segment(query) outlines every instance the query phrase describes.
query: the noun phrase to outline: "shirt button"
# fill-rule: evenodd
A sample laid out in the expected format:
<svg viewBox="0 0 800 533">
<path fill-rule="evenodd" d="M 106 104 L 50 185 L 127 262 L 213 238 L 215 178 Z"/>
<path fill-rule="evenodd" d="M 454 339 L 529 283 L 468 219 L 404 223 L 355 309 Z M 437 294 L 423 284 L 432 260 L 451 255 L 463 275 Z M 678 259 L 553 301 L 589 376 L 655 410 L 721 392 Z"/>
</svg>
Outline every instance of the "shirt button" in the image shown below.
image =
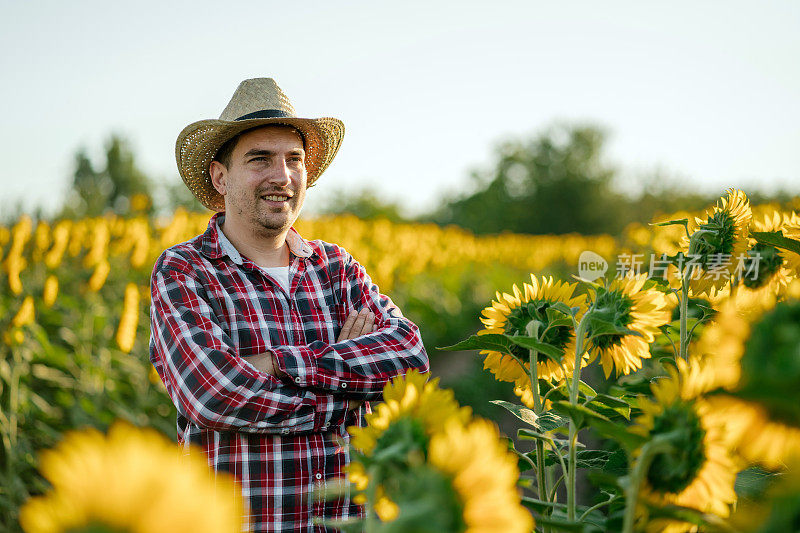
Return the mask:
<svg viewBox="0 0 800 533">
<path fill-rule="evenodd" d="M 340 387 L 343 389 L 347 388 L 347 384 L 348 383 L 344 382 L 342 383 L 341 383 Z"/>
<path fill-rule="evenodd" d="M 321 480 L 323 476 L 322 473 L 318 472 L 315 475 L 315 479 L 320 480 Z"/>
<path fill-rule="evenodd" d="M 289 434 L 290 430 L 287 428 L 281 430 L 281 433 L 285 435 L 288 434 Z"/>
<path fill-rule="evenodd" d="M 301 381 L 301 377 L 297 376 L 299 377 L 295 377 L 294 381 L 299 384 L 300 384 L 302 380 Z"/>
<path fill-rule="evenodd" d="M 326 431 L 327 431 L 329 426 L 327 425 L 325 425 L 321 427 L 321 430 Z"/>
</svg>

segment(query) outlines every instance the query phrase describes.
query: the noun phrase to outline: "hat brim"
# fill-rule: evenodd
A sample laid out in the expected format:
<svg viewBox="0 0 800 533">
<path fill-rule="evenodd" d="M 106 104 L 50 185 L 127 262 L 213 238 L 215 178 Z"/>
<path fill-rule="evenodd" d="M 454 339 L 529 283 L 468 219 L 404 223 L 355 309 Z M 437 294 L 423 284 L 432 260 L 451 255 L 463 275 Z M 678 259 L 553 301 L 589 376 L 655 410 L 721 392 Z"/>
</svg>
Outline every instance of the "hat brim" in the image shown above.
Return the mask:
<svg viewBox="0 0 800 533">
<path fill-rule="evenodd" d="M 296 128 L 304 135 L 308 186 L 312 186 L 333 160 L 341 144 L 344 134 L 344 124 L 338 119 L 327 117 L 313 119 L 290 117 L 276 117 L 229 121 L 214 119 L 198 121 L 184 128 L 179 135 L 176 142 L 176 159 L 179 172 L 185 184 L 205 207 L 215 211 L 224 211 L 224 199 L 212 185 L 209 173 L 210 164 L 220 148 L 224 143 L 242 132 L 256 127 L 279 124 L 288 125 Z"/>
</svg>

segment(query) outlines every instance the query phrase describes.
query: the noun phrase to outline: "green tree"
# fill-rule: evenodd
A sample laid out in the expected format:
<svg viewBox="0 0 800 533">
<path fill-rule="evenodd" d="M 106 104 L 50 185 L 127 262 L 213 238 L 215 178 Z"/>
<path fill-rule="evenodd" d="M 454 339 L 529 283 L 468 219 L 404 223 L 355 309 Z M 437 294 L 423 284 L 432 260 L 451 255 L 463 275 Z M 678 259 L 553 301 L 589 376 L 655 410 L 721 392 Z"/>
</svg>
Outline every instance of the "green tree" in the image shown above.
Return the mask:
<svg viewBox="0 0 800 533">
<path fill-rule="evenodd" d="M 75 160 L 71 191 L 66 204 L 62 211 L 62 215 L 71 216 L 97 216 L 109 211 L 121 214 L 129 214 L 133 212 L 148 212 L 152 209 L 151 182 L 148 178 L 136 165 L 134 155 L 125 139 L 117 135 L 111 135 L 105 146 L 105 161 L 101 171 L 95 168 L 83 147 L 75 154 Z"/>
<path fill-rule="evenodd" d="M 589 234 L 619 231 L 622 227 L 618 211 L 608 208 L 623 199 L 612 187 L 616 170 L 604 162 L 602 156 L 606 133 L 598 127 L 589 125 L 557 125 L 530 140 L 515 139 L 504 142 L 498 147 L 495 162 L 490 170 L 472 172 L 473 188 L 475 192 L 447 200 L 434 218 L 437 222 L 457 224 L 478 233 L 495 233 L 505 231 L 540 234 L 578 232 Z"/>
<path fill-rule="evenodd" d="M 406 222 L 411 219 L 403 215 L 401 207 L 397 203 L 384 199 L 373 187 L 367 187 L 355 193 L 350 193 L 342 189 L 335 191 L 320 210 L 321 214 L 331 215 L 340 214 L 352 214 L 362 219 L 387 219 L 393 222 Z"/>
</svg>

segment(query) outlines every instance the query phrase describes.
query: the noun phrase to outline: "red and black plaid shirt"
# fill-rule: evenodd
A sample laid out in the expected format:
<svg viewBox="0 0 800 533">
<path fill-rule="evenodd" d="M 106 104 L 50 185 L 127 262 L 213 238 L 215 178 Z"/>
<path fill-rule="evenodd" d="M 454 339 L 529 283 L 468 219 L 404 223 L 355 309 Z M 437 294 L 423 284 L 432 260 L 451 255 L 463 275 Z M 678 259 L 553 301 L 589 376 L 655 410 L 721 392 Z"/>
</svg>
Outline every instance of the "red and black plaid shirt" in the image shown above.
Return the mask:
<svg viewBox="0 0 800 533">
<path fill-rule="evenodd" d="M 361 515 L 362 510 L 347 496 L 323 503 L 308 496 L 327 481 L 343 477 L 348 458 L 346 426 L 360 422 L 363 414 L 346 410 L 348 400 L 378 400 L 387 381 L 411 368 L 427 371 L 429 362 L 416 326 L 401 315 L 388 296 L 382 295 L 360 264 L 341 247 L 321 241 L 305 241 L 292 229 L 286 239 L 290 249 L 289 294 L 265 271 L 236 252 L 218 231 L 219 214 L 212 217 L 205 234 L 167 249 L 156 262 L 151 281 L 151 359 L 177 409 L 177 437 L 180 444 L 201 446 L 215 470 L 232 473 L 240 483 L 248 510 L 245 520 L 252 531 L 326 531 L 310 522 L 314 516 L 343 519 Z M 335 342 L 348 313 L 366 307 L 376 315 L 377 332 L 341 342 Z M 280 368 L 290 379 L 281 380 L 257 370 L 245 358 L 270 350 L 275 354 Z"/>
</svg>

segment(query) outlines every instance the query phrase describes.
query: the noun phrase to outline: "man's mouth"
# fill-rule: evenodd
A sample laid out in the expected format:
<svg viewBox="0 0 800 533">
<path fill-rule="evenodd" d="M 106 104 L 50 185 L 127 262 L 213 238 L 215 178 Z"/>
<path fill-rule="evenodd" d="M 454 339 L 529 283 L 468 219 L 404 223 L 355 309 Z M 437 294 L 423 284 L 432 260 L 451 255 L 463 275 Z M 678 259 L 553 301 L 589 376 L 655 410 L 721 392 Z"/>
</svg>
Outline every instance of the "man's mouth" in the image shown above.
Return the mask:
<svg viewBox="0 0 800 533">
<path fill-rule="evenodd" d="M 264 195 L 260 198 L 267 200 L 276 202 L 280 202 L 287 201 L 290 197 L 286 195 Z"/>
</svg>

